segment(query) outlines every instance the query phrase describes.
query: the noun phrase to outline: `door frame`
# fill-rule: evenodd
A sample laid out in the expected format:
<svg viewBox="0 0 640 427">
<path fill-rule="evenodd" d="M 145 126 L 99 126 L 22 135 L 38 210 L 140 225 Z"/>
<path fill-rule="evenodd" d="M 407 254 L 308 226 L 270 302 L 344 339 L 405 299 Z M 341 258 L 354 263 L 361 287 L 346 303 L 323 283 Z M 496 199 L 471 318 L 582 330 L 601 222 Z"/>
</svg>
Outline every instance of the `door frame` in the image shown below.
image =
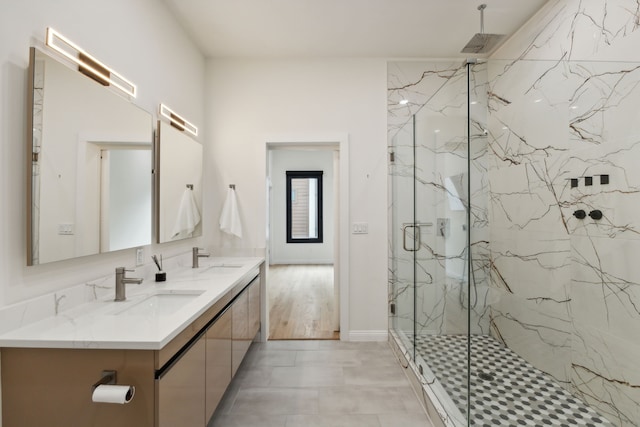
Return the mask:
<svg viewBox="0 0 640 427">
<path fill-rule="evenodd" d="M 266 222 L 266 244 L 265 265 L 269 266 L 269 259 L 271 242 L 269 237 L 270 229 L 270 192 L 269 177 L 270 173 L 269 154 L 271 150 L 282 149 L 293 149 L 308 150 L 316 147 L 324 149 L 334 147 L 338 154 L 339 169 L 333 172 L 339 178 L 337 201 L 338 206 L 335 227 L 337 239 L 334 239 L 334 248 L 333 252 L 334 264 L 334 286 L 336 281 L 339 288 L 338 298 L 339 312 L 340 340 L 347 341 L 349 337 L 349 254 L 349 141 L 347 132 L 326 134 L 272 135 L 264 137 L 265 145 L 264 157 L 265 161 L 265 179 L 267 183 L 265 192 L 266 202 L 265 218 Z M 268 289 L 264 289 L 264 298 L 262 310 L 263 339 L 267 341 L 269 330 L 269 307 Z"/>
</svg>

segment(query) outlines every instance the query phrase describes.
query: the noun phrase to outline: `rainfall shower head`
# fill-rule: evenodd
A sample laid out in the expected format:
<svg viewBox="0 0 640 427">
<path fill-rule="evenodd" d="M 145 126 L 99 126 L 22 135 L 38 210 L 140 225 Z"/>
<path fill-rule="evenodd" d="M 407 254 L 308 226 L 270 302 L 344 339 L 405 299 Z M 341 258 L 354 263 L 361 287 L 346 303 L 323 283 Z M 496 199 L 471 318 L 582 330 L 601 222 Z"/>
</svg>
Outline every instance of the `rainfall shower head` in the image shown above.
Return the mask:
<svg viewBox="0 0 640 427">
<path fill-rule="evenodd" d="M 489 53 L 498 46 L 498 45 L 505 36 L 501 34 L 490 34 L 484 33 L 484 9 L 486 8 L 486 4 L 482 4 L 476 8 L 480 11 L 481 23 L 480 33 L 476 33 L 466 45 L 460 53 L 471 53 L 480 54 Z"/>
</svg>

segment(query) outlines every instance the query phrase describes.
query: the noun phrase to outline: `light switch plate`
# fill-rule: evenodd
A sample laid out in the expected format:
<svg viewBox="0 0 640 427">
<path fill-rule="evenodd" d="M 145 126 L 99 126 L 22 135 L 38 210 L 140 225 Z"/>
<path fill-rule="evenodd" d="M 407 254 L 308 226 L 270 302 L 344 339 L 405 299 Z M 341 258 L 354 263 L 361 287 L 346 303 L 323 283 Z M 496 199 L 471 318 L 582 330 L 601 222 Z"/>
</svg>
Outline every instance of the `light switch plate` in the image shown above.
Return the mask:
<svg viewBox="0 0 640 427">
<path fill-rule="evenodd" d="M 142 266 L 144 263 L 144 252 L 143 248 L 137 248 L 136 251 L 136 266 Z"/>
<path fill-rule="evenodd" d="M 58 234 L 61 235 L 73 235 L 74 233 L 74 224 L 68 223 L 61 223 L 63 224 L 58 224 Z"/>
<path fill-rule="evenodd" d="M 354 222 L 352 225 L 352 234 L 368 234 L 368 223 L 362 222 Z"/>
</svg>

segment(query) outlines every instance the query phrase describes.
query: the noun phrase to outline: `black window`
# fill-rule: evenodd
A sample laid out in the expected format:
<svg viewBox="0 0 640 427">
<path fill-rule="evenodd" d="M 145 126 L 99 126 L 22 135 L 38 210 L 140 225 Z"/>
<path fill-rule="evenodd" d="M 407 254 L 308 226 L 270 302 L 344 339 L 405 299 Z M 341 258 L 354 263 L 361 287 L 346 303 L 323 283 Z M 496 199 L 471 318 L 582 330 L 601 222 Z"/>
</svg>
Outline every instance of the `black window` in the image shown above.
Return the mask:
<svg viewBox="0 0 640 427">
<path fill-rule="evenodd" d="M 287 200 L 287 243 L 323 243 L 322 202 L 322 171 L 287 171 L 286 176 L 287 180 L 286 184 Z"/>
</svg>

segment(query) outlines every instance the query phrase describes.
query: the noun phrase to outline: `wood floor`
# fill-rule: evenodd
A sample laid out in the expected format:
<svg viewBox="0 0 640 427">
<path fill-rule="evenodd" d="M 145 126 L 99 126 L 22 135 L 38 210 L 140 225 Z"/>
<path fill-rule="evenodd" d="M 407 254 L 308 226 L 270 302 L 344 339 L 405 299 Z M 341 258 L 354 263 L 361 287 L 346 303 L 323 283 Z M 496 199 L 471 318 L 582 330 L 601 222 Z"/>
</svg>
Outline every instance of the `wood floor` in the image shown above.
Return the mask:
<svg viewBox="0 0 640 427">
<path fill-rule="evenodd" d="M 339 339 L 339 333 L 333 330 L 332 323 L 334 312 L 333 265 L 273 265 L 269 267 L 268 279 L 270 339 L 275 340 L 302 339 Z"/>
</svg>

